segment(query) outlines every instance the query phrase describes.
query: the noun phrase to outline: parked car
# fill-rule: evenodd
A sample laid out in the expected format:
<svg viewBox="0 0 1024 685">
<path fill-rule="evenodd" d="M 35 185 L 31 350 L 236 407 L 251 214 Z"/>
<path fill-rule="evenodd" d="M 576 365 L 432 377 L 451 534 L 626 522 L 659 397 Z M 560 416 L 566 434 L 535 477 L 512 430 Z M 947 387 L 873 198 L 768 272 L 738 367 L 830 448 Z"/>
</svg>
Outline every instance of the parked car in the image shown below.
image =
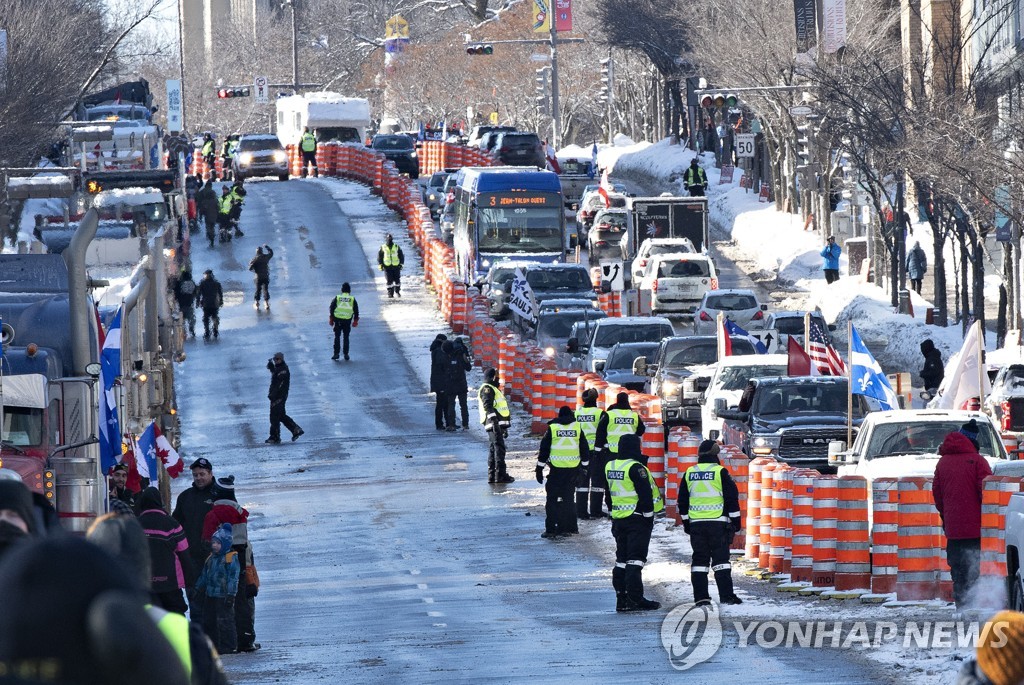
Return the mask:
<svg viewBox="0 0 1024 685">
<path fill-rule="evenodd" d="M 450 246 L 453 245 L 455 224 L 455 220 L 454 211 L 455 207 L 454 203 L 446 203 L 439 220 L 439 227 L 442 241 Z"/>
<path fill-rule="evenodd" d="M 491 131 L 483 134 L 478 143 L 478 148 L 483 151 L 488 152 L 493 152 L 499 136 L 502 132 L 498 131 Z"/>
<path fill-rule="evenodd" d="M 643 391 L 648 380 L 647 375 L 636 372 L 644 366 L 635 364 L 637 360 L 643 358 L 645 366 L 653 361 L 661 343 L 655 342 L 643 342 L 641 343 L 619 343 L 613 346 L 610 351 L 601 374 L 602 378 L 607 382 L 616 384 L 631 390 Z"/>
<path fill-rule="evenodd" d="M 718 336 L 673 336 L 662 339 L 653 364 L 645 370 L 649 378 L 646 391 L 661 398 L 664 423 L 668 426 L 681 425 L 697 426 L 701 419 L 700 400 L 709 383 L 712 372 L 711 366 L 718 360 Z M 732 351 L 734 356 L 755 355 L 756 351 L 748 339 L 731 335 Z"/>
<path fill-rule="evenodd" d="M 539 304 L 551 298 L 576 298 L 596 302 L 598 298 L 591 281 L 589 271 L 583 265 L 564 263 L 528 263 L 521 267 L 527 282 L 532 290 L 535 302 Z"/>
<path fill-rule="evenodd" d="M 410 178 L 417 179 L 419 175 L 419 162 L 414 139 L 406 134 L 376 134 L 371 141 L 371 147 L 376 151 L 384 154 L 387 159 L 392 162 L 400 173 L 408 174 Z"/>
<path fill-rule="evenodd" d="M 536 322 L 529 322 L 516 315 L 512 315 L 513 329 L 519 331 L 525 340 L 534 340 L 546 356 L 556 360 L 560 368 L 570 368 L 570 357 L 565 352 L 566 343 L 572 335 L 576 324 L 583 323 L 583 331 L 608 315 L 604 312 L 590 305 L 589 301 L 577 300 L 552 300 L 540 305 Z M 553 307 L 548 302 L 564 303 Z"/>
<path fill-rule="evenodd" d="M 789 336 L 796 336 L 796 340 L 802 345 L 804 344 L 804 325 L 805 311 L 777 311 L 767 313 L 762 329 L 765 335 L 761 336 L 769 352 L 786 350 Z M 835 330 L 835 325 L 826 324 L 820 311 L 810 312 L 812 322 L 816 323 L 821 329 L 828 343 L 832 344 L 830 332 Z"/>
<path fill-rule="evenodd" d="M 288 181 L 289 175 L 288 154 L 276 135 L 272 134 L 247 134 L 240 137 L 237 150 L 232 160 L 232 170 L 235 179 L 243 180 L 250 177 L 259 176 L 276 175 L 280 181 Z"/>
<path fill-rule="evenodd" d="M 615 193 L 608 193 L 608 205 L 596 189 L 584 194 L 580 201 L 580 205 L 576 215 L 578 228 L 584 233 L 590 229 L 597 211 L 606 208 L 625 208 L 627 199 L 626 195 Z"/>
<path fill-rule="evenodd" d="M 740 356 L 731 355 L 721 359 L 715 366 L 707 388 L 700 400 L 701 410 L 701 429 L 703 437 L 716 440 L 721 434 L 722 420 L 716 413 L 716 406 L 721 406 L 720 400 L 724 400 L 724 406 L 728 408 L 736 408 L 744 390 L 751 379 L 764 377 L 785 376 L 788 370 L 788 356 L 783 354 L 757 354 Z"/>
<path fill-rule="evenodd" d="M 430 209 L 432 218 L 438 218 L 446 203 L 447 194 L 444 190 L 445 182 L 459 170 L 451 168 L 452 169 L 446 169 L 433 173 L 423 189 L 423 198 L 424 204 Z"/>
<path fill-rule="evenodd" d="M 767 305 L 760 303 L 755 293 L 748 289 L 727 289 L 710 291 L 705 294 L 694 314 L 694 335 L 714 334 L 717 329 L 717 317 L 720 312 L 734 323 L 748 331 L 757 330 L 763 327 Z"/>
<path fill-rule="evenodd" d="M 639 284 L 645 274 L 652 257 L 660 254 L 681 253 L 697 253 L 695 247 L 689 238 L 647 238 L 640 243 L 631 265 L 630 271 L 633 284 Z"/>
<path fill-rule="evenodd" d="M 1009 364 L 1000 368 L 992 382 L 992 391 L 986 398 L 986 405 L 988 412 L 996 421 L 1003 431 L 1024 432 L 1024 364 Z"/>
<path fill-rule="evenodd" d="M 602 258 L 619 259 L 626 259 L 626 223 L 627 217 L 625 209 L 604 208 L 597 211 L 593 220 L 593 224 L 587 234 L 587 247 L 590 260 L 594 262 Z"/>
<path fill-rule="evenodd" d="M 477 147 L 484 136 L 489 133 L 514 132 L 517 130 L 514 126 L 486 124 L 474 126 L 466 143 L 470 147 Z"/>
<path fill-rule="evenodd" d="M 706 293 L 717 289 L 718 285 L 717 271 L 711 258 L 707 255 L 687 253 L 657 255 L 653 257 L 650 265 L 640 284 L 640 289 L 651 291 L 651 310 L 655 315 L 670 313 L 692 316 Z"/>
<path fill-rule="evenodd" d="M 589 341 L 570 338 L 567 344 L 568 352 L 577 354 L 583 358 L 582 368 L 592 372 L 600 372 L 604 365 L 611 347 L 620 342 L 658 342 L 674 333 L 671 322 L 663 317 L 641 317 L 613 317 L 599 321 L 593 331 Z"/>
<path fill-rule="evenodd" d="M 502 132 L 497 137 L 494 148 L 500 162 L 512 166 L 527 166 L 545 169 L 547 165 L 545 150 L 537 134 L 524 132 Z"/>
</svg>

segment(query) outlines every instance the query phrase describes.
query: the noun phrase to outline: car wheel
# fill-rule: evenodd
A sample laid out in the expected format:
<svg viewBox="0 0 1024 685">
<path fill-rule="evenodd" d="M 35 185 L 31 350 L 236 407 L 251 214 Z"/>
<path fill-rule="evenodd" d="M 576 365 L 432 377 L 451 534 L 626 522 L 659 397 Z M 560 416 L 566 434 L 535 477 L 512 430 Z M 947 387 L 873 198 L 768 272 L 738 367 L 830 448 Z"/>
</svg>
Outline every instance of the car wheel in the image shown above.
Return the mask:
<svg viewBox="0 0 1024 685">
<path fill-rule="evenodd" d="M 279 181 L 288 181 L 289 179 L 289 175 L 287 174 L 279 174 L 278 177 Z"/>
<path fill-rule="evenodd" d="M 1019 568 L 1013 577 L 1007 578 L 1010 585 L 1009 590 L 1009 608 L 1015 611 L 1024 612 L 1024 578 L 1022 578 L 1022 573 Z"/>
</svg>

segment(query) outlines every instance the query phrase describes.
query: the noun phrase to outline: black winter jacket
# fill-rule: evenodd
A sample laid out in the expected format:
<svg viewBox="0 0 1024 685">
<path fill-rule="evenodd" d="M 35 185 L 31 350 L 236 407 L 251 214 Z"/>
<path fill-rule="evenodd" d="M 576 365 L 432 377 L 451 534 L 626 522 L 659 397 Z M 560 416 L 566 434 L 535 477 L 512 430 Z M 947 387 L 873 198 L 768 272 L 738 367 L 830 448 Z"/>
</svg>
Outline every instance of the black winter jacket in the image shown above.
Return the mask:
<svg viewBox="0 0 1024 685">
<path fill-rule="evenodd" d="M 450 340 L 442 343 L 442 351 L 447 359 L 445 375 L 445 391 L 457 394 L 468 392 L 467 372 L 472 368 L 467 353 L 461 344 L 457 344 Z"/>
<path fill-rule="evenodd" d="M 207 311 L 216 311 L 223 306 L 223 293 L 221 285 L 214 277 L 205 277 L 199 282 L 196 301 L 198 305 L 203 309 Z"/>
<path fill-rule="evenodd" d="M 261 280 L 269 280 L 269 261 L 274 257 L 274 252 L 270 247 L 260 248 L 260 253 L 253 257 L 249 264 L 249 270 L 254 272 L 257 278 Z"/>
<path fill-rule="evenodd" d="M 272 373 L 271 383 L 268 393 L 268 397 L 272 402 L 277 401 L 286 401 L 288 397 L 290 386 L 290 371 L 286 363 L 282 360 L 279 364 L 275 364 L 273 360 L 270 360 L 267 365 L 268 370 Z"/>
<path fill-rule="evenodd" d="M 189 545 L 189 553 L 196 568 L 202 569 L 209 551 L 202 545 L 202 531 L 205 518 L 216 500 L 228 497 L 228 493 L 218 486 L 214 480 L 208 487 L 200 489 L 193 485 L 179 494 L 172 516 L 176 520 L 182 525 Z"/>
<path fill-rule="evenodd" d="M 741 514 L 739 503 L 738 488 L 726 469 L 722 473 L 722 495 L 724 499 L 724 515 L 739 528 L 741 524 Z M 689 502 L 689 492 L 686 486 L 685 476 L 681 480 L 677 502 L 679 515 L 684 520 L 688 520 Z M 718 456 L 703 455 L 698 458 L 698 464 L 712 463 L 721 465 Z"/>
<path fill-rule="evenodd" d="M 935 346 L 932 340 L 927 339 L 920 344 L 921 351 L 925 358 L 924 365 L 920 373 L 923 382 L 926 389 L 938 388 L 942 381 L 944 376 L 944 366 L 940 352 Z"/>
<path fill-rule="evenodd" d="M 623 438 L 619 445 L 619 452 L 615 459 L 622 460 L 634 460 L 638 462 L 630 467 L 628 474 L 638 498 L 635 513 L 653 516 L 654 506 L 653 492 L 651 486 L 646 465 L 647 459 L 641 452 L 639 439 L 629 440 Z M 609 510 L 612 511 L 611 493 L 607 483 L 605 469 L 599 469 L 594 486 L 605 490 L 605 502 Z"/>
<path fill-rule="evenodd" d="M 429 348 L 431 355 L 430 392 L 445 392 L 446 376 L 448 361 L 446 356 L 442 349 L 442 344 L 447 341 L 442 338 L 437 338 L 431 344 Z"/>
</svg>

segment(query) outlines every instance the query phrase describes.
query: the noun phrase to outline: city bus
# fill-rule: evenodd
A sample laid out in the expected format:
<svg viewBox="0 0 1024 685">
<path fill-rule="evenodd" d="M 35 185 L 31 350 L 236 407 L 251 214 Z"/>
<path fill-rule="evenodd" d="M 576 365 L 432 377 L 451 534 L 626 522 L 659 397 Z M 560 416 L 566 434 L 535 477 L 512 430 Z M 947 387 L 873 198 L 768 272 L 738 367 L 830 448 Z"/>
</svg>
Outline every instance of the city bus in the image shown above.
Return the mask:
<svg viewBox="0 0 1024 685">
<path fill-rule="evenodd" d="M 566 230 L 560 181 L 555 173 L 530 167 L 482 167 L 461 169 L 459 182 L 454 190 L 454 242 L 456 270 L 463 282 L 472 283 L 486 274 L 493 262 L 504 259 L 526 260 L 551 263 L 564 261 L 566 246 Z"/>
</svg>

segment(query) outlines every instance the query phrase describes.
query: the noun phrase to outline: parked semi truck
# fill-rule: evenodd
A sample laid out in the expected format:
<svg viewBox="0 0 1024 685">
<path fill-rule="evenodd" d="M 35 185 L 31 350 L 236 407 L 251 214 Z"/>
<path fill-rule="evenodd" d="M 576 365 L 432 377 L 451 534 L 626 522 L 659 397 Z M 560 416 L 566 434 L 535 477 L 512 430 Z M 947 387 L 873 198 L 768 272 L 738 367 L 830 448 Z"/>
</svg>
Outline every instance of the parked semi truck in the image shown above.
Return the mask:
<svg viewBox="0 0 1024 685">
<path fill-rule="evenodd" d="M 297 145 L 305 128 L 309 127 L 320 143 L 332 141 L 362 143 L 366 142 L 366 131 L 370 124 L 370 111 L 368 99 L 360 98 L 350 98 L 331 92 L 314 92 L 279 98 L 276 103 L 277 115 L 277 135 L 283 145 Z"/>
</svg>

